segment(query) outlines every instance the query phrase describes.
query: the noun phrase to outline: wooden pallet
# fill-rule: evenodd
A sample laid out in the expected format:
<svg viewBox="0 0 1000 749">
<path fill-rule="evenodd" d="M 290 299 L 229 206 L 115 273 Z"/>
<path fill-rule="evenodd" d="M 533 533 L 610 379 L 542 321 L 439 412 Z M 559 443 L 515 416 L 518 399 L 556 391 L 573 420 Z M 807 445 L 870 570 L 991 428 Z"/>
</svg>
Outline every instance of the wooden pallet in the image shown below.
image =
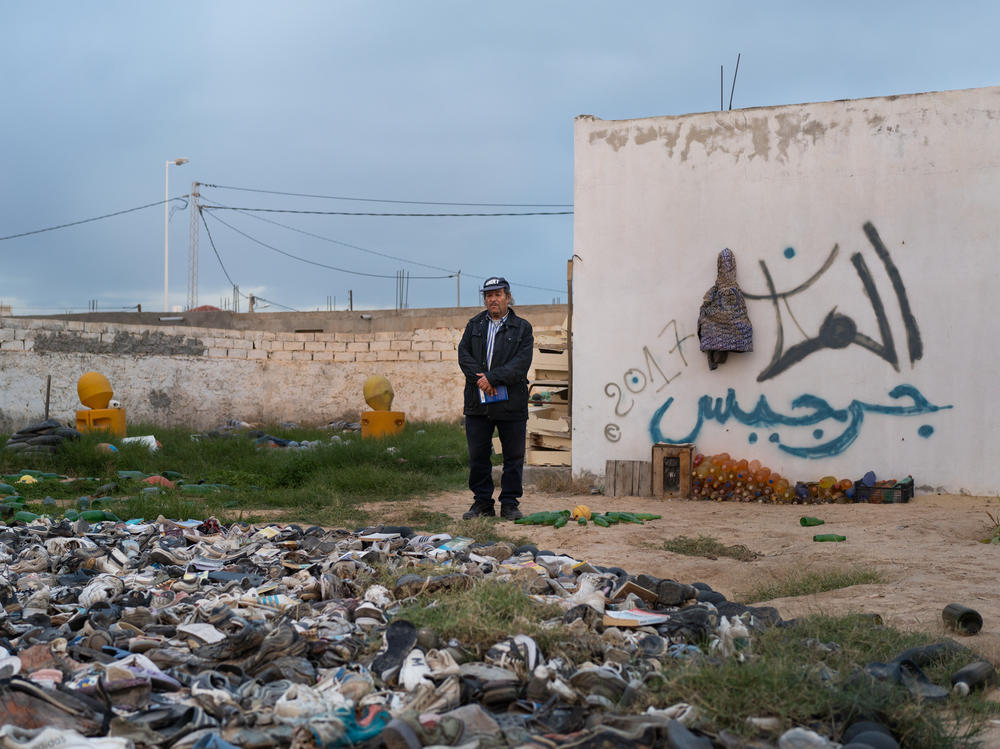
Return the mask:
<svg viewBox="0 0 1000 749">
<path fill-rule="evenodd" d="M 623 460 L 607 460 L 605 472 L 605 495 L 616 497 L 632 496 L 645 497 L 652 496 L 652 465 L 650 461 Z"/>
</svg>

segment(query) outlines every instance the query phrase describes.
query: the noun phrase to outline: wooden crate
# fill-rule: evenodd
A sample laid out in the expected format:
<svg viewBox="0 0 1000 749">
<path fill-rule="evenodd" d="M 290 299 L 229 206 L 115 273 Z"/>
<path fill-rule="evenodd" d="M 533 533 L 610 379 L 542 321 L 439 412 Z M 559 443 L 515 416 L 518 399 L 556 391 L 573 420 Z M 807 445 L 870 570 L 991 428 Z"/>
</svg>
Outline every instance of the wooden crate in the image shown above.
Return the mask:
<svg viewBox="0 0 1000 749">
<path fill-rule="evenodd" d="M 529 449 L 526 450 L 526 457 L 525 462 L 528 465 L 545 466 L 570 466 L 572 463 L 572 452 L 568 450 Z"/>
<path fill-rule="evenodd" d="M 534 354 L 532 365 L 537 369 L 569 371 L 569 356 L 568 351 L 563 351 L 558 353 L 548 352 L 538 352 Z"/>
<path fill-rule="evenodd" d="M 538 432 L 529 432 L 528 439 L 531 447 L 559 450 L 570 450 L 572 447 L 572 438 L 568 436 L 555 435 Z"/>
<path fill-rule="evenodd" d="M 691 489 L 691 474 L 694 450 L 694 444 L 665 444 L 659 443 L 652 446 L 652 496 L 663 498 L 689 498 Z"/>
<path fill-rule="evenodd" d="M 649 461 L 622 460 L 607 460 L 605 472 L 605 495 L 615 497 L 632 496 L 647 497 L 652 495 L 651 474 L 651 465 Z"/>
</svg>

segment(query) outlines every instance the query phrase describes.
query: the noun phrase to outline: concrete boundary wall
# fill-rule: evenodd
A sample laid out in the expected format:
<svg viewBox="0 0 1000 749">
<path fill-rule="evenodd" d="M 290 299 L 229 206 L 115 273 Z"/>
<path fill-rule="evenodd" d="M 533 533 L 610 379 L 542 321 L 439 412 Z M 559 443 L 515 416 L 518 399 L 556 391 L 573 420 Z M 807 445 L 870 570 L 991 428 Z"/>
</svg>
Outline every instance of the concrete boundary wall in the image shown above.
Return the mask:
<svg viewBox="0 0 1000 749">
<path fill-rule="evenodd" d="M 373 373 L 387 376 L 397 393 L 393 408 L 406 412 L 410 420 L 455 420 L 461 417 L 463 379 L 457 365 L 457 346 L 463 328 L 439 328 L 367 333 L 300 333 L 164 326 L 125 325 L 106 322 L 23 318 L 0 318 L 0 430 L 11 431 L 43 416 L 47 375 L 51 375 L 50 416 L 71 422 L 79 405 L 75 383 L 85 371 L 95 370 L 107 375 L 131 423 L 145 422 L 205 429 L 231 418 L 270 423 L 287 420 L 316 425 L 344 416 L 356 416 L 367 408 L 362 395 L 362 382 Z"/>
</svg>

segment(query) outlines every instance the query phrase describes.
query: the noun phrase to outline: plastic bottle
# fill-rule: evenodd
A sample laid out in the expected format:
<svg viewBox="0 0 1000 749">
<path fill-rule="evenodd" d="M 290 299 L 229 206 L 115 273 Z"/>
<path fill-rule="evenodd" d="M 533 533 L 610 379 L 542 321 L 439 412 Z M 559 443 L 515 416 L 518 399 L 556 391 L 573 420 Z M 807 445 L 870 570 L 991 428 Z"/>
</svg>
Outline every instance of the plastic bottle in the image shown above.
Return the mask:
<svg viewBox="0 0 1000 749">
<path fill-rule="evenodd" d="M 951 681 L 954 693 L 967 697 L 970 691 L 978 687 L 983 687 L 995 680 L 996 671 L 993 665 L 986 661 L 977 661 L 964 667 L 951 676 Z"/>
<path fill-rule="evenodd" d="M 813 536 L 813 542 L 841 542 L 846 541 L 846 536 L 835 534 L 818 534 Z"/>
</svg>

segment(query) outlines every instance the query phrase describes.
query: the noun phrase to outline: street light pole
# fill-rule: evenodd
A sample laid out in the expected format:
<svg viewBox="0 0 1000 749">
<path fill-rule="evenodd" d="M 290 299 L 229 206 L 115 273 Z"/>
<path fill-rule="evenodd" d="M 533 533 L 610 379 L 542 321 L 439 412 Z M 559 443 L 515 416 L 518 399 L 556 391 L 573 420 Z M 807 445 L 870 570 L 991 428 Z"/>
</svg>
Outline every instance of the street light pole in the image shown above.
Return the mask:
<svg viewBox="0 0 1000 749">
<path fill-rule="evenodd" d="M 169 210 L 169 166 L 172 165 L 180 166 L 189 162 L 189 158 L 177 158 L 165 162 L 165 190 L 164 213 L 164 240 L 165 244 L 164 253 L 164 277 L 163 308 L 164 312 L 169 312 L 168 299 L 168 268 L 169 246 L 168 232 Z"/>
</svg>

